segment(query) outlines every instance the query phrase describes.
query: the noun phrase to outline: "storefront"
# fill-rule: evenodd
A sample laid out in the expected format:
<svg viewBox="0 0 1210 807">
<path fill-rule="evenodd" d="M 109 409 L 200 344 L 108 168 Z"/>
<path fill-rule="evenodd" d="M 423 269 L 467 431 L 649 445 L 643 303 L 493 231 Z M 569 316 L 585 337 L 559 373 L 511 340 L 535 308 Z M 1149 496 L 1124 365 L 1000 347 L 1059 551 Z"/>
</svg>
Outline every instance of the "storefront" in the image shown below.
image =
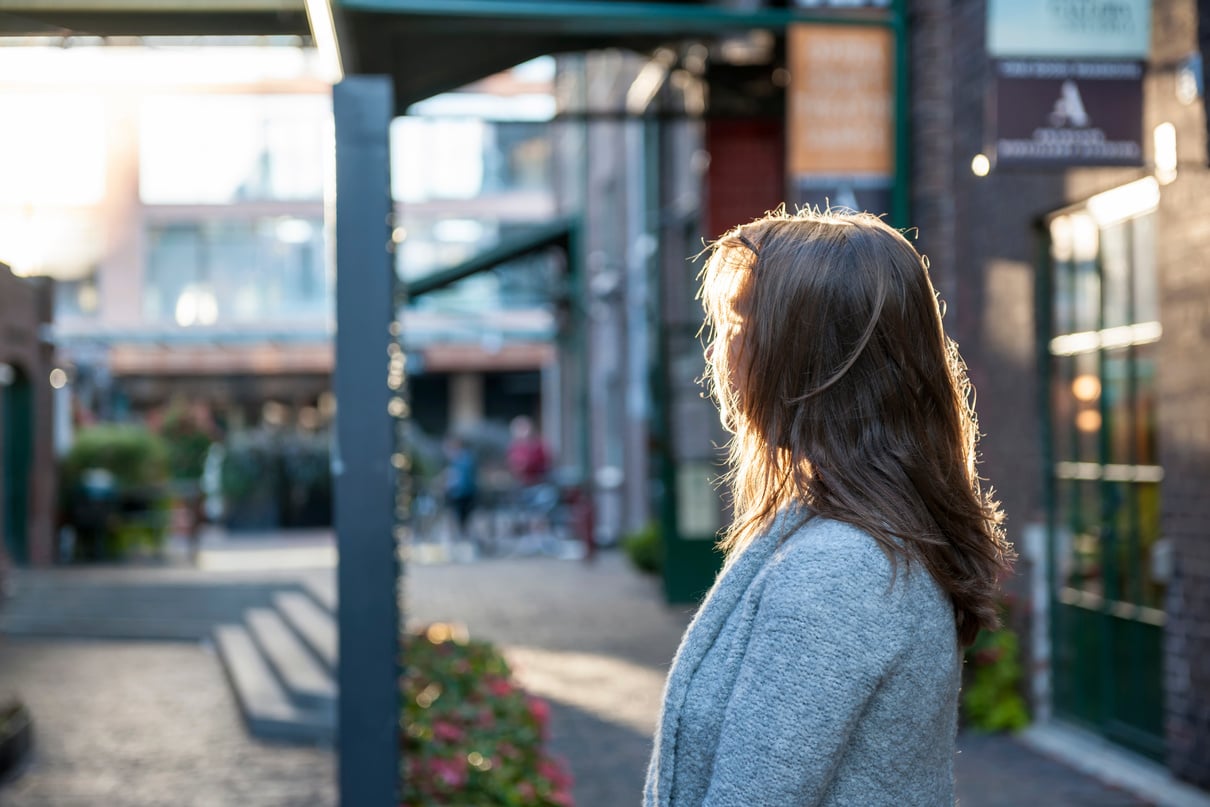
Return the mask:
<svg viewBox="0 0 1210 807">
<path fill-rule="evenodd" d="M 1196 0 L 1022 3 L 987 0 L 945 17 L 941 3 L 920 3 L 913 36 L 931 47 L 914 49 L 914 222 L 948 309 L 947 328 L 960 344 L 979 398 L 981 469 L 1005 507 L 1008 533 L 1022 556 L 1008 588 L 1014 629 L 1021 633 L 1036 731 L 1079 729 L 1163 764 L 1176 779 L 1210 788 L 1210 666 L 1205 627 L 1210 619 L 1210 552 L 1205 537 L 1210 510 L 1204 491 L 1210 480 L 1210 377 L 1206 254 L 1210 247 L 1206 120 L 1199 59 Z"/>
</svg>

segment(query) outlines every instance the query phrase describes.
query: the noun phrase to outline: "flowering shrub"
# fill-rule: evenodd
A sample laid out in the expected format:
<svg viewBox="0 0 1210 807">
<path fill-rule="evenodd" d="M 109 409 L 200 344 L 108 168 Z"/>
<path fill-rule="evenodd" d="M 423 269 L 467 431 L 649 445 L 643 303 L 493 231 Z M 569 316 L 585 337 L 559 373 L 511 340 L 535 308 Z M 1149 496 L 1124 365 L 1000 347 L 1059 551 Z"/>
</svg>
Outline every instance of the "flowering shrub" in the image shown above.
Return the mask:
<svg viewBox="0 0 1210 807">
<path fill-rule="evenodd" d="M 463 632 L 440 623 L 404 638 L 405 675 L 403 682 L 403 807 L 428 807 L 435 804 L 467 807 L 572 807 L 571 777 L 564 764 L 544 752 L 550 706 L 520 689 L 512 678 L 507 662 L 489 643 L 468 640 Z"/>
<path fill-rule="evenodd" d="M 963 712 L 967 725 L 977 730 L 991 732 L 1019 730 L 1028 725 L 1030 720 L 1026 704 L 1020 692 L 1023 680 L 1019 643 L 1016 633 L 1006 627 L 993 632 L 981 631 L 975 641 L 965 652 L 965 680 L 962 697 Z M 1009 615 L 1013 600 L 1007 596 L 1002 604 L 1003 624 L 1009 624 Z"/>
</svg>

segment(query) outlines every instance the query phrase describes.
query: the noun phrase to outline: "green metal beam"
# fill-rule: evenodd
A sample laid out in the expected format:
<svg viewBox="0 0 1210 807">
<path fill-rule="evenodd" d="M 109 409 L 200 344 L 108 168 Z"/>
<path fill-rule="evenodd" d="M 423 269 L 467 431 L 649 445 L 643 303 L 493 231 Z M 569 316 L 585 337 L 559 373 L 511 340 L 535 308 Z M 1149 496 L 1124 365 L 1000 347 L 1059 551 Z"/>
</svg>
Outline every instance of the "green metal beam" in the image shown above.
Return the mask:
<svg viewBox="0 0 1210 807">
<path fill-rule="evenodd" d="M 174 0 L 170 3 L 160 0 L 6 0 L 3 5 L 5 12 L 16 14 L 48 12 L 126 13 L 135 12 L 157 12 L 161 14 L 186 13 L 212 13 L 303 12 L 305 0 Z"/>
<path fill-rule="evenodd" d="M 124 0 L 0 0 L 0 35 L 96 35 L 129 36 L 169 35 L 184 36 L 223 35 L 269 35 L 284 34 L 304 36 L 309 34 L 303 0 Z"/>
<path fill-rule="evenodd" d="M 528 23 L 531 30 L 555 33 L 606 36 L 636 34 L 679 36 L 717 33 L 746 28 L 780 29 L 795 23 L 885 26 L 891 24 L 895 14 L 876 10 L 845 12 L 791 8 L 764 8 L 748 10 L 708 5 L 688 5 L 661 3 L 547 0 L 443 0 L 439 4 L 428 0 L 331 0 L 343 12 L 362 12 L 423 18 L 466 21 L 487 19 Z"/>
<path fill-rule="evenodd" d="M 893 32 L 894 64 L 893 74 L 894 92 L 894 174 L 891 209 L 894 225 L 903 228 L 910 227 L 913 223 L 911 219 L 911 165 L 912 147 L 910 113 L 910 35 L 907 24 L 907 0 L 895 0 L 893 4 L 894 12 Z"/>
<path fill-rule="evenodd" d="M 530 234 L 510 239 L 467 260 L 454 266 L 434 272 L 406 284 L 408 297 L 412 299 L 446 287 L 460 280 L 544 249 L 557 246 L 567 249 L 570 242 L 572 225 L 566 221 L 558 221 L 538 227 Z"/>
</svg>

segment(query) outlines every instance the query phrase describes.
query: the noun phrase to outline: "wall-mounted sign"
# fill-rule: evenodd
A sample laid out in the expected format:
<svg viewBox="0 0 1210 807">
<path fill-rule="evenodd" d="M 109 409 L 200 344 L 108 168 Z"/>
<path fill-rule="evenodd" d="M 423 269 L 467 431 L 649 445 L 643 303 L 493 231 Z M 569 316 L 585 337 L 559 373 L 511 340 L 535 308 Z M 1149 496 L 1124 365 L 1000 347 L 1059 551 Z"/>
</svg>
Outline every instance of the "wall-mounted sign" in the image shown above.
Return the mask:
<svg viewBox="0 0 1210 807">
<path fill-rule="evenodd" d="M 992 141 L 990 148 L 1000 166 L 1093 165 L 1141 165 L 1143 160 L 1142 103 L 1142 64 L 1138 62 L 1106 62 L 1009 60 L 994 63 L 996 77 L 994 115 L 991 127 Z"/>
<path fill-rule="evenodd" d="M 890 29 L 806 24 L 790 26 L 787 35 L 787 59 L 791 78 L 787 93 L 787 166 L 792 201 L 799 204 L 823 204 L 825 197 L 835 206 L 848 206 L 880 213 L 886 210 L 894 167 L 893 86 L 893 36 Z"/>
<path fill-rule="evenodd" d="M 1143 60 L 1149 54 L 1151 25 L 1151 0 L 988 0 L 987 51 L 994 57 L 1045 57 L 1071 59 L 1094 58 Z"/>
</svg>

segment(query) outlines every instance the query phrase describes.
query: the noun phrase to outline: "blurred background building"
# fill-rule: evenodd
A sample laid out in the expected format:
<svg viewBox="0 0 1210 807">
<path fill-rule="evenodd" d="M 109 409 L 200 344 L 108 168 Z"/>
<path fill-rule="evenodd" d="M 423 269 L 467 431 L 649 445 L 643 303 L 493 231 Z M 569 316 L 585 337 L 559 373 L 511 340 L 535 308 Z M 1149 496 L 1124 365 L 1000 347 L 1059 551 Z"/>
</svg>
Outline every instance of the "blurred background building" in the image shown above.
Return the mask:
<svg viewBox="0 0 1210 807">
<path fill-rule="evenodd" d="M 982 470 L 1002 499 L 1022 561 L 1008 588 L 1011 623 L 1021 631 L 1035 716 L 1068 722 L 1165 764 L 1175 776 L 1210 789 L 1210 497 L 1210 365 L 1206 364 L 1210 203 L 1204 75 L 1210 8 L 1193 0 L 800 2 L 564 3 L 548 13 L 504 0 L 452 4 L 445 12 L 402 0 L 375 7 L 333 1 L 351 72 L 392 76 L 390 206 L 381 241 L 411 295 L 398 320 L 411 400 L 391 413 L 431 436 L 477 429 L 489 445 L 513 415 L 534 416 L 558 458 L 594 494 L 596 531 L 606 542 L 658 518 L 664 531 L 669 599 L 691 599 L 707 587 L 719 561 L 709 542 L 727 514 L 713 485 L 723 435 L 697 381 L 702 371 L 693 255 L 727 228 L 787 201 L 886 211 L 897 226 L 915 226 L 980 398 Z M 223 41 L 192 50 L 172 41 L 87 39 L 99 24 L 30 3 L 25 15 L 68 30 L 39 43 L 0 48 L 2 118 L 42 123 L 0 129 L 0 165 L 22 181 L 0 185 L 0 255 L 18 274 L 56 277 L 53 336 L 80 412 L 103 418 L 138 417 L 182 395 L 207 402 L 228 431 L 286 424 L 321 433 L 333 414 L 333 279 L 330 234 L 332 119 L 322 55 L 312 51 L 299 7 L 256 25 L 283 40 Z M 113 26 L 137 32 L 139 16 L 112 15 Z"/>
</svg>

